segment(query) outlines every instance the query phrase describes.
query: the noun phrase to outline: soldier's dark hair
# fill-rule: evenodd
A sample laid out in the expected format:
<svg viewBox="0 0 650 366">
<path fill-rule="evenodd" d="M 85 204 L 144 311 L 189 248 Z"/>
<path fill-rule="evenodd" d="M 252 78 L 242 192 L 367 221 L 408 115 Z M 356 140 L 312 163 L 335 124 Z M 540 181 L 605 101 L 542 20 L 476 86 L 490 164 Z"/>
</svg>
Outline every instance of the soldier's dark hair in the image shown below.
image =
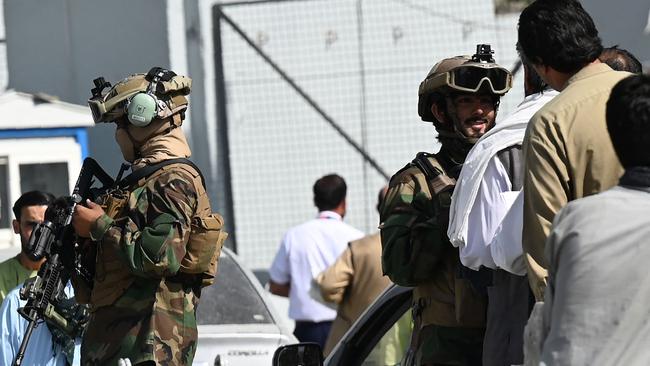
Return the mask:
<svg viewBox="0 0 650 366">
<path fill-rule="evenodd" d="M 433 104 L 437 105 L 439 112 L 449 118 L 448 113 L 447 103 L 446 99 L 444 95 L 439 93 L 431 93 L 429 106 L 432 106 Z M 453 126 L 448 125 L 450 124 L 443 123 L 440 121 L 436 120 L 436 123 L 433 123 L 437 130 L 442 129 L 453 130 Z"/>
<path fill-rule="evenodd" d="M 618 44 L 613 46 L 605 48 L 599 57 L 600 61 L 605 63 L 615 70 L 620 71 L 625 71 L 637 74 L 642 73 L 642 64 L 635 56 L 625 49 L 618 48 Z"/>
<path fill-rule="evenodd" d="M 648 154 L 648 146 L 650 146 L 650 75 L 637 74 L 626 78 L 617 83 L 612 90 L 611 94 L 606 106 L 606 116 L 607 126 L 616 154 L 624 168 L 638 166 L 650 167 L 650 154 Z"/>
<path fill-rule="evenodd" d="M 574 73 L 598 58 L 602 51 L 603 47 L 593 20 L 577 0 L 537 0 L 524 9 L 520 16 L 518 26 L 518 41 L 523 55 L 532 64 L 549 66 L 560 72 L 567 73 Z"/>
<path fill-rule="evenodd" d="M 22 194 L 19 198 L 14 204 L 12 209 L 15 216 L 16 220 L 20 221 L 22 209 L 29 206 L 47 206 L 56 199 L 51 193 L 34 190 Z"/>
<path fill-rule="evenodd" d="M 314 200 L 315 206 L 321 211 L 334 209 L 345 199 L 347 190 L 346 184 L 343 178 L 336 174 L 329 174 L 318 179 L 313 186 Z"/>
</svg>

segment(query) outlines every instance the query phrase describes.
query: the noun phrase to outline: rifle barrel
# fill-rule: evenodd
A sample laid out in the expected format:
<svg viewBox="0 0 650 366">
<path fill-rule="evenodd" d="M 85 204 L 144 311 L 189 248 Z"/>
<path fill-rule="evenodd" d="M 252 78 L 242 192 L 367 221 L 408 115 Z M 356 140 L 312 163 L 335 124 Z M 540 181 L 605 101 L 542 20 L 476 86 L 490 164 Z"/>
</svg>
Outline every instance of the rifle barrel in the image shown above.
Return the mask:
<svg viewBox="0 0 650 366">
<path fill-rule="evenodd" d="M 25 352 L 33 331 L 37 324 L 37 320 L 34 318 L 36 315 L 36 310 L 31 309 L 30 314 L 30 318 L 33 319 L 29 321 L 28 326 L 25 332 L 21 345 L 15 358 L 13 364 L 15 366 L 20 366 L 22 363 L 25 353 Z"/>
</svg>

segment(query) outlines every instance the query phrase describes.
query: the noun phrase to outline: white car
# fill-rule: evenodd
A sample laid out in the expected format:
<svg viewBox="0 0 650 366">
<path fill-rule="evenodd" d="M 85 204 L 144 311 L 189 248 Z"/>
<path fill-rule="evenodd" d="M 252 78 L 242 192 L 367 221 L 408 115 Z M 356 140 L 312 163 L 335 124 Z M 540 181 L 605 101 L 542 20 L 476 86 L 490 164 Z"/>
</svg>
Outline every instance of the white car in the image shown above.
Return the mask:
<svg viewBox="0 0 650 366">
<path fill-rule="evenodd" d="M 271 304 L 268 293 L 261 286 L 250 270 L 243 267 L 234 253 L 224 247 L 218 263 L 218 271 L 214 284 L 202 290 L 197 312 L 198 336 L 198 344 L 193 366 L 230 366 L 271 365 L 274 351 L 280 346 L 298 342 Z"/>
</svg>

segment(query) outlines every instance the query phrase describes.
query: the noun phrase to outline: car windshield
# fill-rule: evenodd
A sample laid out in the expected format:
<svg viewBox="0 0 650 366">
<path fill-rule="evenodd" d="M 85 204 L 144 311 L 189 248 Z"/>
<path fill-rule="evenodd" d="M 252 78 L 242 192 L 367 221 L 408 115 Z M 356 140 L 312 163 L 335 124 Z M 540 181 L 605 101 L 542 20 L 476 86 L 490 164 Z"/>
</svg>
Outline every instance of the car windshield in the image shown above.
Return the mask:
<svg viewBox="0 0 650 366">
<path fill-rule="evenodd" d="M 214 284 L 202 290 L 197 312 L 197 325 L 230 324 L 249 324 L 272 323 L 273 320 L 262 298 L 240 267 L 236 264 L 231 256 L 224 252 L 221 256 L 218 263 L 218 270 Z"/>
</svg>

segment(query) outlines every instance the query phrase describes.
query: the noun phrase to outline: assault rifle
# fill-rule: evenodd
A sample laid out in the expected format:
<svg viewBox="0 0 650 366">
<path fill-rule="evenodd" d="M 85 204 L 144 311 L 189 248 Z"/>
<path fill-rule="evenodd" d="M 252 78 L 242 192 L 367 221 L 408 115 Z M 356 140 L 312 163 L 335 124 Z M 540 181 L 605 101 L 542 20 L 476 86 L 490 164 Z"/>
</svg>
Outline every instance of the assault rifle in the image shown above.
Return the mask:
<svg viewBox="0 0 650 366">
<path fill-rule="evenodd" d="M 12 365 L 20 366 L 22 363 L 27 346 L 35 326 L 44 320 L 55 325 L 74 338 L 81 335 L 88 317 L 87 310 L 80 306 L 71 318 L 66 318 L 56 311 L 55 305 L 65 297 L 64 290 L 73 272 L 86 279 L 90 275 L 78 264 L 76 247 L 78 243 L 71 222 L 75 207 L 87 199 L 95 200 L 102 193 L 114 185 L 114 180 L 91 158 L 85 158 L 78 179 L 71 195 L 57 199 L 46 211 L 45 220 L 34 228 L 28 243 L 28 256 L 35 261 L 46 258 L 36 277 L 27 280 L 20 292 L 20 298 L 27 301 L 25 306 L 17 311 L 29 322 L 20 347 Z M 95 187 L 96 177 L 102 185 Z"/>
</svg>

